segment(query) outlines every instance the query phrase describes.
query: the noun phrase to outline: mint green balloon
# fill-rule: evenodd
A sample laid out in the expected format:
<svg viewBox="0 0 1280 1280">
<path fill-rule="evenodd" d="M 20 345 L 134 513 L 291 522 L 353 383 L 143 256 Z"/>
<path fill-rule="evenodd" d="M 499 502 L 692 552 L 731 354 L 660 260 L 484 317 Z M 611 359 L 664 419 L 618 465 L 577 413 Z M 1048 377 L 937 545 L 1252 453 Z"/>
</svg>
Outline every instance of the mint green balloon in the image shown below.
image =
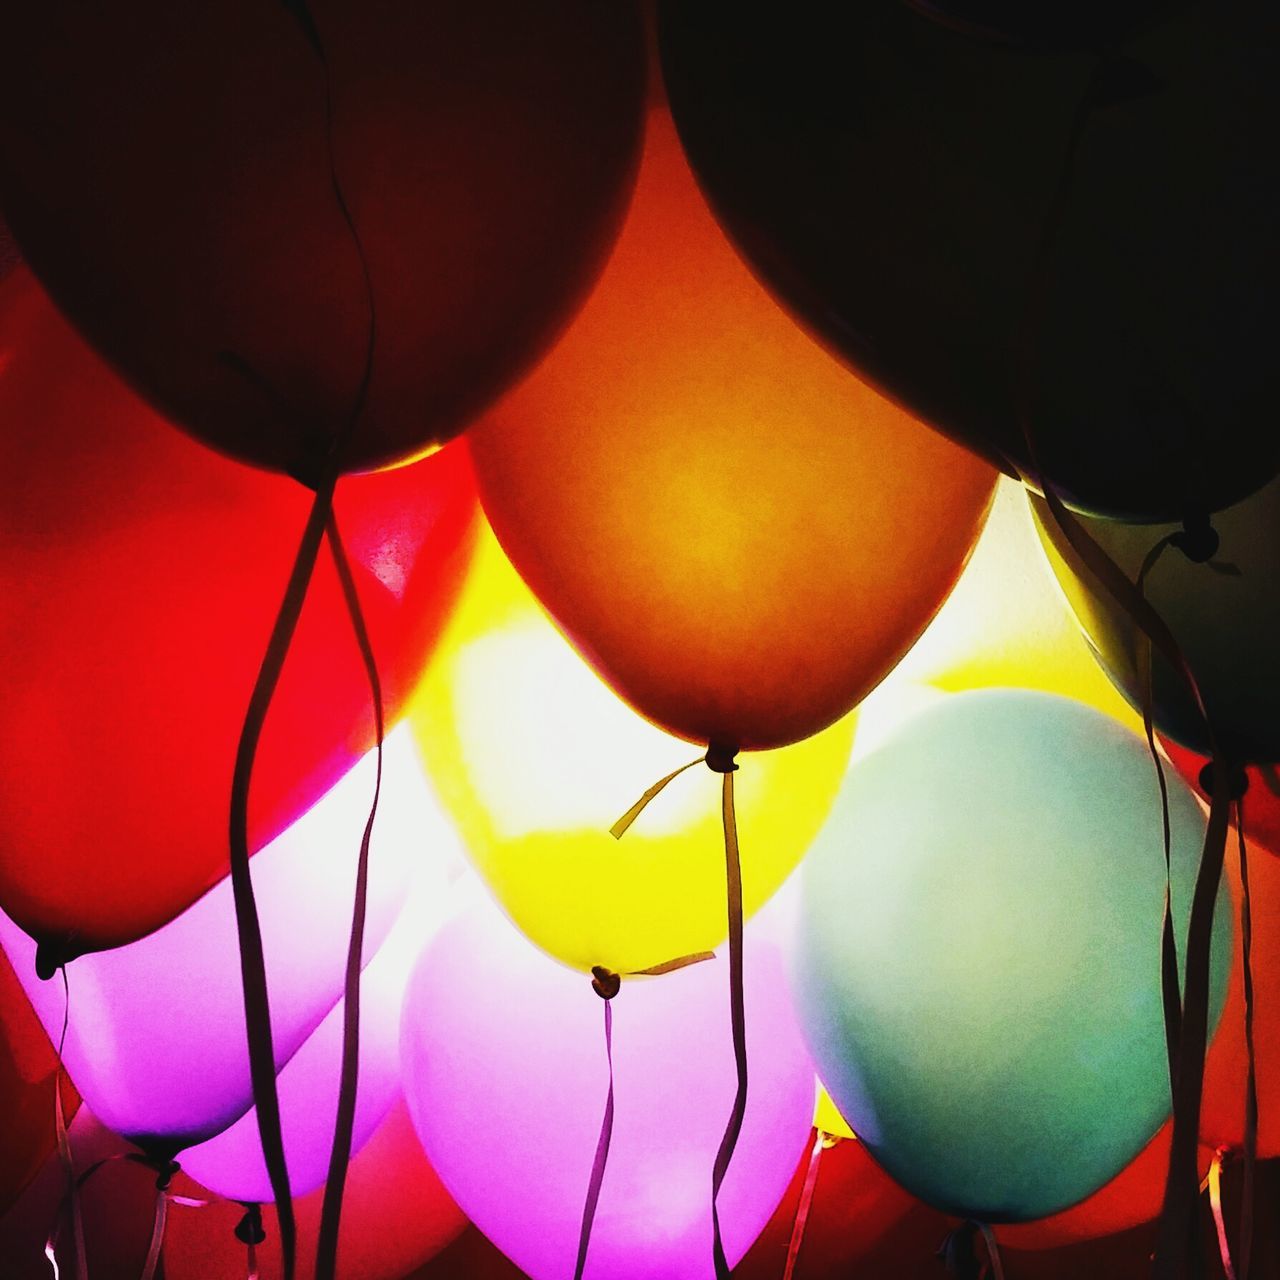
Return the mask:
<svg viewBox="0 0 1280 1280">
<path fill-rule="evenodd" d="M 819 1073 L 842 1113 L 879 1163 L 906 1189 L 941 1210 L 987 1222 L 1027 1221 L 1063 1210 L 1097 1190 L 1135 1157 L 1171 1110 L 1161 997 L 1161 925 L 1165 879 L 1159 790 L 1145 742 L 1094 709 L 1067 699 L 1019 690 L 986 690 L 952 696 L 909 721 L 850 771 L 829 820 L 806 858 L 793 970 L 798 1009 Z M 1181 963 L 1205 820 L 1191 790 L 1168 768 L 1173 842 L 1173 909 Z M 1221 1014 L 1231 954 L 1231 906 L 1225 887 L 1219 894 L 1214 926 L 1210 1026 Z"/>
</svg>

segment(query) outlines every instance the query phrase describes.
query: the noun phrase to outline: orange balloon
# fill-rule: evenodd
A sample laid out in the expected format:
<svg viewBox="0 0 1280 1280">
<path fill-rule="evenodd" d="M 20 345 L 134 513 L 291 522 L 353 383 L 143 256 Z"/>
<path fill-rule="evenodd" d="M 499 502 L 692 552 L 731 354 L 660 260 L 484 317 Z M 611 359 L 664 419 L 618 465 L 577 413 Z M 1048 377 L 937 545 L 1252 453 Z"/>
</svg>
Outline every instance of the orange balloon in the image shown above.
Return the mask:
<svg viewBox="0 0 1280 1280">
<path fill-rule="evenodd" d="M 920 425 L 849 374 L 788 319 L 738 260 L 695 188 L 665 106 L 653 107 L 635 201 L 613 257 L 584 311 L 540 367 L 475 427 L 470 437 L 484 504 L 499 540 L 530 587 L 615 691 L 658 725 L 688 740 L 744 750 L 776 747 L 805 738 L 840 718 L 883 678 L 921 632 L 954 584 L 980 530 L 996 482 L 994 469 Z"/>
<path fill-rule="evenodd" d="M 1250 886 L 1252 931 L 1251 963 L 1254 992 L 1254 1032 L 1258 1102 L 1258 1155 L 1265 1158 L 1280 1155 L 1280 858 L 1247 840 L 1247 862 Z M 1201 1120 L 1201 1141 L 1215 1147 L 1240 1148 L 1243 1140 L 1247 1061 L 1240 927 L 1234 930 L 1232 965 L 1226 1003 L 1206 1060 Z M 1233 829 L 1224 865 L 1238 913 L 1243 899 L 1235 833 Z M 1245 802 L 1246 830 L 1248 821 L 1248 798 Z"/>
</svg>

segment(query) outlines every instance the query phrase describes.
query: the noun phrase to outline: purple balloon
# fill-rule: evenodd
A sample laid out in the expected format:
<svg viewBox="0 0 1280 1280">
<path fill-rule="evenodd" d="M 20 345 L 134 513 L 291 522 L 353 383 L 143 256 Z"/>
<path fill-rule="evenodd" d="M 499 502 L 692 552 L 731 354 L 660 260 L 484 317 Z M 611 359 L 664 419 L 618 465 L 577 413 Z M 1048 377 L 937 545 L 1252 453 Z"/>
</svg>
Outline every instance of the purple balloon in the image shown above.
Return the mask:
<svg viewBox="0 0 1280 1280">
<path fill-rule="evenodd" d="M 573 1275 L 582 1215 L 608 1088 L 601 1003 L 585 976 L 561 966 L 536 949 L 490 904 L 448 924 L 420 959 L 406 994 L 402 1028 L 403 1088 L 426 1155 L 463 1211 L 488 1238 L 534 1280 L 562 1280 Z M 730 1028 L 727 953 L 660 978 L 625 978 L 613 1005 L 616 1118 L 585 1270 L 586 1280 L 695 1280 L 712 1277 L 711 1168 L 737 1089 Z M 718 1203 L 729 1264 L 742 1258 L 777 1207 L 811 1131 L 814 1072 L 796 1024 L 779 949 L 748 927 L 745 954 L 746 1017 L 750 1087 L 744 1127 Z"/>
<path fill-rule="evenodd" d="M 140 1145 L 180 1150 L 216 1135 L 245 1113 L 253 1101 L 247 1054 L 238 941 L 230 882 L 226 879 L 171 923 L 136 943 L 115 950 L 81 956 L 67 966 L 70 1004 L 64 1063 L 86 1104 L 107 1127 Z M 372 752 L 299 820 L 251 860 L 264 940 L 277 1068 L 284 1066 L 333 1007 L 342 994 L 356 862 L 374 783 Z M 399 729 L 387 741 L 382 799 L 373 839 L 365 955 L 373 956 L 405 902 L 412 866 L 422 858 L 424 822 L 431 822 L 437 805 L 422 777 L 408 729 Z M 34 975 L 35 944 L 0 912 L 0 942 L 55 1047 L 62 1029 L 65 1005 L 61 978 L 43 982 Z"/>
<path fill-rule="evenodd" d="M 448 913 L 451 895 L 447 859 L 439 855 L 442 848 L 453 851 L 453 839 L 445 833 L 447 842 L 431 839 L 424 843 L 438 855 L 423 861 L 416 871 L 417 886 L 388 937 L 362 973 L 358 1078 L 352 1147 L 353 1156 L 369 1140 L 401 1092 L 399 1041 L 400 1017 L 407 980 L 419 955 Z M 298 1198 L 323 1184 L 327 1176 L 339 1093 L 345 1000 L 341 999 L 278 1074 L 277 1082 L 287 1166 L 292 1194 Z M 256 1108 L 250 1110 L 226 1130 L 183 1154 L 182 1169 L 204 1187 L 228 1200 L 265 1203 L 275 1200 L 261 1147 Z"/>
</svg>

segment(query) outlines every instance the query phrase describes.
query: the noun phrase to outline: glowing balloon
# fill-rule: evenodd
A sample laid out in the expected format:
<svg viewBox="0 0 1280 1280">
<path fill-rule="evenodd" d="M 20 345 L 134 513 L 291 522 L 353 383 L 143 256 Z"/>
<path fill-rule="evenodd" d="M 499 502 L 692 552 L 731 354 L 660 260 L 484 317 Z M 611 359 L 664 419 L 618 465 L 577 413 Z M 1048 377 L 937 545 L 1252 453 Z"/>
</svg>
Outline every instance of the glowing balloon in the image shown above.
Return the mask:
<svg viewBox="0 0 1280 1280">
<path fill-rule="evenodd" d="M 1088 1196 L 1131 1161 L 1169 1113 L 1169 1087 L 1160 983 L 1160 929 L 1165 880 L 1158 788 L 1144 744 L 1127 730 L 1080 703 L 1036 693 L 999 690 L 955 695 L 910 720 L 851 771 L 836 807 L 805 862 L 795 965 L 797 1003 L 818 1069 L 839 1108 L 880 1164 L 906 1188 L 940 1209 L 987 1221 L 1024 1221 L 1057 1212 Z M 1204 825 L 1195 797 L 1175 781 L 1171 788 L 1174 920 L 1183 941 Z M 1230 952 L 1230 901 L 1223 888 L 1215 922 L 1211 1019 L 1222 1009 Z"/>
<path fill-rule="evenodd" d="M 488 905 L 447 925 L 420 961 L 407 994 L 403 1027 L 405 1091 L 426 1155 L 475 1225 L 534 1280 L 557 1280 L 573 1272 L 584 1202 L 604 1109 L 608 1077 L 602 1031 L 603 1008 L 587 980 L 544 957 Z M 586 1280 L 648 1280 L 660 1276 L 712 1276 L 711 1170 L 736 1087 L 725 991 L 727 962 L 721 957 L 654 979 L 625 979 L 613 1005 L 613 1056 L 616 1084 L 615 1122 L 586 1265 Z M 745 954 L 746 1023 L 751 1085 L 744 1126 L 718 1202 L 728 1260 L 736 1264 L 768 1220 L 784 1191 L 811 1130 L 812 1070 L 795 1024 L 779 951 L 754 939 L 748 925 Z"/>
<path fill-rule="evenodd" d="M 406 460 L 448 437 L 540 356 L 580 301 L 608 251 L 631 182 L 644 88 L 644 45 L 636 1 L 443 0 L 356 4 L 224 0 L 210 5 L 141 0 L 114 14 L 53 0 L 7 13 L 0 57 L 0 192 L 13 232 L 29 262 L 79 328 L 176 421 L 234 456 L 310 479 L 332 459 L 346 472 Z M 367 387 L 360 391 L 371 325 L 375 332 Z"/>
<path fill-rule="evenodd" d="M 117 1133 L 154 1152 L 174 1152 L 214 1136 L 246 1112 L 251 1101 L 238 944 L 230 884 L 224 881 L 169 925 L 131 946 L 78 958 L 66 968 L 71 1005 L 64 1059 L 71 1077 L 97 1117 Z M 336 1003 L 342 993 L 356 862 L 374 780 L 372 752 L 311 810 L 252 860 L 272 1002 L 275 1061 L 283 1067 Z M 413 866 L 422 858 L 422 831 L 432 809 L 406 726 L 387 738 L 382 799 L 372 841 L 366 952 L 371 957 L 402 909 Z M 6 917 L 0 916 L 0 940 L 50 1037 L 60 1032 L 65 1004 L 61 980 L 39 981 L 34 972 L 34 943 Z"/>
<path fill-rule="evenodd" d="M 525 581 L 613 689 L 655 723 L 691 741 L 748 750 L 786 745 L 834 723 L 878 683 L 914 641 L 950 590 L 981 527 L 995 478 L 992 469 L 922 427 L 853 378 L 793 325 L 739 262 L 701 199 L 664 106 L 652 108 L 636 196 L 616 250 L 596 290 L 561 342 L 532 375 L 468 433 L 482 498 L 496 535 Z"/>
<path fill-rule="evenodd" d="M 482 534 L 465 588 L 412 704 L 411 720 L 433 781 L 460 828 L 473 861 L 515 924 L 550 954 L 581 970 L 600 963 L 617 972 L 634 971 L 719 945 L 726 933 L 722 839 L 713 781 L 700 769 L 679 777 L 652 801 L 620 842 L 608 830 L 634 799 L 637 780 L 663 776 L 691 758 L 690 748 L 643 720 L 617 698 L 555 629 L 486 529 Z M 815 738 L 780 751 L 742 756 L 737 818 L 741 835 L 744 905 L 748 915 L 769 897 L 796 864 L 829 810 L 849 753 L 854 724 L 850 716 Z"/>
<path fill-rule="evenodd" d="M 172 919 L 228 873 L 227 810 L 237 738 L 307 507 L 299 487 L 213 455 L 171 428 L 139 400 L 72 330 L 24 269 L 0 283 L 0 666 L 9 674 L 0 707 L 0 907 L 32 934 L 71 954 L 129 943 Z M 412 688 L 461 577 L 476 500 L 465 457 L 449 450 L 412 468 L 344 481 L 335 503 L 378 662 L 388 718 L 393 721 Z M 357 762 L 374 740 L 369 688 L 332 561 L 322 554 L 261 742 L 250 800 L 250 851 L 258 850 L 319 799 Z"/>
<path fill-rule="evenodd" d="M 377 1128 L 400 1092 L 399 1027 L 405 984 L 419 953 L 447 915 L 451 900 L 448 880 L 451 870 L 449 854 L 457 855 L 456 840 L 443 817 L 422 808 L 414 833 L 418 854 L 411 865 L 414 888 L 392 929 L 362 973 L 361 987 L 358 1084 L 352 1150 L 356 1153 Z M 341 999 L 283 1067 L 277 1079 L 286 1156 L 292 1193 L 300 1197 L 321 1186 L 327 1176 L 337 1103 L 346 1001 Z M 256 1108 L 252 1109 L 226 1130 L 182 1155 L 182 1168 L 205 1188 L 230 1200 L 264 1203 L 274 1199 L 261 1148 Z"/>
</svg>

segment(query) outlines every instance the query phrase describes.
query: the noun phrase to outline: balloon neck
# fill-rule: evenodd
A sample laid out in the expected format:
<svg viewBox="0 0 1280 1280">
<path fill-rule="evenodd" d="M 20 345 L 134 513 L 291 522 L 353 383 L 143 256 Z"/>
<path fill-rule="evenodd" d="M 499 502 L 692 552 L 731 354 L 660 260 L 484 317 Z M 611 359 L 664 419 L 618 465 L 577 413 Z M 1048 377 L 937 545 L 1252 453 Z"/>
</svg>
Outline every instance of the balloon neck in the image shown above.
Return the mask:
<svg viewBox="0 0 1280 1280">
<path fill-rule="evenodd" d="M 594 965 L 591 971 L 592 976 L 591 981 L 592 988 L 599 997 L 606 1001 L 612 1000 L 619 993 L 621 980 L 620 975 L 602 965 Z"/>
<path fill-rule="evenodd" d="M 708 768 L 715 773 L 724 774 L 735 772 L 739 767 L 735 760 L 738 753 L 738 747 L 721 743 L 713 742 L 709 744 L 704 760 Z"/>
<path fill-rule="evenodd" d="M 259 1246 L 265 1242 L 266 1234 L 262 1220 L 261 1206 L 257 1203 L 241 1202 L 246 1212 L 233 1231 L 236 1239 L 247 1246 Z"/>
<path fill-rule="evenodd" d="M 181 1165 L 175 1160 L 169 1159 L 156 1162 L 155 1167 L 157 1175 L 156 1180 L 156 1189 L 161 1192 L 168 1191 L 173 1179 L 180 1171 Z"/>
<path fill-rule="evenodd" d="M 39 980 L 48 981 L 61 969 L 75 958 L 78 953 L 73 948 L 70 937 L 58 940 L 42 939 L 37 941 L 35 960 L 35 971 Z"/>
<path fill-rule="evenodd" d="M 1228 798 L 1233 801 L 1241 799 L 1248 790 L 1249 780 L 1246 771 L 1238 766 L 1227 763 L 1228 783 Z M 1201 790 L 1208 797 L 1212 797 L 1214 786 L 1214 764 L 1211 760 L 1201 770 L 1198 777 L 1198 783 Z"/>
<path fill-rule="evenodd" d="M 1205 515 L 1188 516 L 1184 521 L 1182 530 L 1171 536 L 1170 543 L 1177 548 L 1193 563 L 1204 563 L 1212 559 L 1218 552 L 1220 545 L 1220 539 L 1216 530 L 1212 527 L 1209 516 Z"/>
<path fill-rule="evenodd" d="M 976 1246 L 976 1240 L 979 1229 L 976 1223 L 967 1220 L 949 1233 L 938 1250 L 936 1255 L 944 1264 L 949 1274 L 960 1280 L 980 1280 L 981 1267 Z"/>
</svg>

